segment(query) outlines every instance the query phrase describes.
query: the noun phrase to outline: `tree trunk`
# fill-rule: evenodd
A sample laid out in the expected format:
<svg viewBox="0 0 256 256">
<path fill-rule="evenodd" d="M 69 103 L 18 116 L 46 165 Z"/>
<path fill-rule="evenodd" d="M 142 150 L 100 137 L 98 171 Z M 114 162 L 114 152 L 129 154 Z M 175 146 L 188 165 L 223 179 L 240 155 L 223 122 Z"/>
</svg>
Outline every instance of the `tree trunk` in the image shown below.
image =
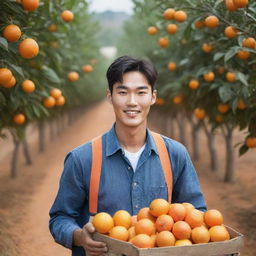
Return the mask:
<svg viewBox="0 0 256 256">
<path fill-rule="evenodd" d="M 12 156 L 11 165 L 11 178 L 15 178 L 17 177 L 18 169 L 18 158 L 20 143 L 17 139 L 14 133 L 12 132 L 11 132 L 13 139 L 14 144 L 14 148 Z"/>
<path fill-rule="evenodd" d="M 211 169 L 212 171 L 216 171 L 220 168 L 219 167 L 218 157 L 215 145 L 215 137 L 212 130 L 209 131 L 205 123 L 203 121 L 203 125 L 205 133 L 207 137 L 208 143 L 208 147 L 210 156 L 210 160 L 211 164 L 210 163 Z"/>
<path fill-rule="evenodd" d="M 25 136 L 23 143 L 22 141 L 24 155 L 25 157 L 26 163 L 27 165 L 31 165 L 32 164 L 32 160 L 29 148 L 29 145 L 28 145 L 26 137 Z"/>
<path fill-rule="evenodd" d="M 192 157 L 194 161 L 198 161 L 200 157 L 199 146 L 198 132 L 199 132 L 201 126 L 201 122 L 193 123 L 193 121 L 191 121 L 192 129 Z"/>
<path fill-rule="evenodd" d="M 234 182 L 235 178 L 234 162 L 234 158 L 233 139 L 233 127 L 228 127 L 227 125 L 227 134 L 225 135 L 226 149 L 226 162 L 225 173 L 224 182 Z"/>
<path fill-rule="evenodd" d="M 38 124 L 39 140 L 39 152 L 44 152 L 45 150 L 45 127 L 44 122 L 39 122 Z"/>
<path fill-rule="evenodd" d="M 177 120 L 179 131 L 179 140 L 185 147 L 187 143 L 186 142 L 186 138 L 185 123 L 185 119 L 180 115 L 178 115 L 176 120 Z"/>
<path fill-rule="evenodd" d="M 55 138 L 54 121 L 55 120 L 51 120 L 49 124 L 50 128 L 50 141 L 53 141 Z"/>
</svg>

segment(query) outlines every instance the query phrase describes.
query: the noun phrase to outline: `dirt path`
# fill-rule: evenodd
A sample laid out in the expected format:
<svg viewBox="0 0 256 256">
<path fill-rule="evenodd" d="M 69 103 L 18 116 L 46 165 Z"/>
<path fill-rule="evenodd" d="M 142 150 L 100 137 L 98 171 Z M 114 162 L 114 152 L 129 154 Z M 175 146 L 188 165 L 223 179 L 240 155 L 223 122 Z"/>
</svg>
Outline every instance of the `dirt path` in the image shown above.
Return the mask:
<svg viewBox="0 0 256 256">
<path fill-rule="evenodd" d="M 57 191 L 59 178 L 62 171 L 64 157 L 70 150 L 88 140 L 109 129 L 112 125 L 114 120 L 114 116 L 110 105 L 105 101 L 96 105 L 71 127 L 68 127 L 58 139 L 52 142 L 45 153 L 34 157 L 35 164 L 30 167 L 22 167 L 23 176 L 14 181 L 9 181 L 6 176 L 0 180 L 1 187 L 0 192 L 18 190 L 19 187 L 21 192 L 15 192 L 13 197 L 6 194 L 6 200 L 10 200 L 9 205 L 1 195 L 0 202 L 5 206 L 0 210 L 0 214 L 7 223 L 7 229 L 9 236 L 10 246 L 16 248 L 3 255 L 6 256 L 25 256 L 29 255 L 44 256 L 65 256 L 70 255 L 70 251 L 56 244 L 49 233 L 48 228 L 48 214 L 49 210 Z M 199 171 L 201 184 L 209 207 L 220 209 L 226 218 L 226 223 L 232 227 L 244 230 L 245 226 L 241 225 L 241 221 L 238 217 L 242 209 L 248 209 L 253 206 L 249 193 L 253 188 L 256 183 L 256 175 L 252 173 L 255 168 L 255 161 L 252 154 L 248 154 L 239 164 L 243 172 L 247 171 L 246 175 L 239 174 L 239 182 L 233 185 L 228 185 L 221 183 L 219 176 L 214 176 L 209 172 L 208 161 L 208 152 L 202 149 L 200 163 L 195 163 Z M 247 248 L 242 255 L 255 255 L 255 251 L 253 252 L 254 244 L 251 248 Z M 222 160 L 224 159 L 224 150 L 219 137 L 219 150 Z M 205 145 L 205 138 L 202 136 L 202 145 Z M 1 239 L 1 226 L 0 228 L 0 241 Z M 250 164 L 250 170 L 246 163 Z M 246 216 L 243 221 L 247 221 Z M 1 240 L 0 242 L 0 252 L 1 250 Z M 32 174 L 36 171 L 36 175 Z"/>
</svg>

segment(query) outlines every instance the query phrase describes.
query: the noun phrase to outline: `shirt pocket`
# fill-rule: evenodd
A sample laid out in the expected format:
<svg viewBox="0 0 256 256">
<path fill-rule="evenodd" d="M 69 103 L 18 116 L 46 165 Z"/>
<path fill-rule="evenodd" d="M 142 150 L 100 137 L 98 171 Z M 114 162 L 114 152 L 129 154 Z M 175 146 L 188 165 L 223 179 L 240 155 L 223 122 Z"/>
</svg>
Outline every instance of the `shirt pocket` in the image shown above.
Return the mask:
<svg viewBox="0 0 256 256">
<path fill-rule="evenodd" d="M 167 186 L 163 185 L 165 186 L 150 186 L 148 192 L 149 190 L 148 197 L 148 206 L 152 200 L 153 202 L 153 200 L 158 198 L 162 198 L 166 200 L 168 200 L 168 193 Z"/>
</svg>

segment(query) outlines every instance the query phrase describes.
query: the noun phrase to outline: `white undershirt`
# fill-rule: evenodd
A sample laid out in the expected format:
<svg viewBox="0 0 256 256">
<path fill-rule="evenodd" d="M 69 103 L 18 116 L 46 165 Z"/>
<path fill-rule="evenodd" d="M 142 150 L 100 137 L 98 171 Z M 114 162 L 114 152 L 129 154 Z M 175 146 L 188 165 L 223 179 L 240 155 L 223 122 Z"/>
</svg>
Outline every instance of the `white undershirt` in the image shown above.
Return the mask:
<svg viewBox="0 0 256 256">
<path fill-rule="evenodd" d="M 134 172 L 135 172 L 140 156 L 142 153 L 145 147 L 145 143 L 139 150 L 140 151 L 135 152 L 135 153 L 127 151 L 128 150 L 123 149 L 126 157 L 128 158 L 132 166 Z"/>
</svg>

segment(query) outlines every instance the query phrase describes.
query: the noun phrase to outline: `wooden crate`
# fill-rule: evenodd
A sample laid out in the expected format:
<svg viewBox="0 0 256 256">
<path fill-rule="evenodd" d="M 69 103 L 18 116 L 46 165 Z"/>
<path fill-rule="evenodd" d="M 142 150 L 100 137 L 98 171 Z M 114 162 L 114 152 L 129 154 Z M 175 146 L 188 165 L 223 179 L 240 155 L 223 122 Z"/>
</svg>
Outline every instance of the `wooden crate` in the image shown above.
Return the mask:
<svg viewBox="0 0 256 256">
<path fill-rule="evenodd" d="M 202 244 L 196 244 L 184 246 L 174 246 L 157 248 L 141 249 L 136 247 L 130 243 L 111 238 L 111 237 L 97 233 L 97 232 L 93 234 L 93 238 L 98 241 L 106 242 L 108 248 L 108 252 L 111 253 L 132 256 L 168 256 L 172 255 L 173 256 L 221 256 L 233 254 L 235 255 L 239 255 L 240 248 L 243 246 L 243 235 L 231 228 L 226 226 L 230 234 L 231 238 L 230 240 L 221 242 L 213 242 Z"/>
</svg>

